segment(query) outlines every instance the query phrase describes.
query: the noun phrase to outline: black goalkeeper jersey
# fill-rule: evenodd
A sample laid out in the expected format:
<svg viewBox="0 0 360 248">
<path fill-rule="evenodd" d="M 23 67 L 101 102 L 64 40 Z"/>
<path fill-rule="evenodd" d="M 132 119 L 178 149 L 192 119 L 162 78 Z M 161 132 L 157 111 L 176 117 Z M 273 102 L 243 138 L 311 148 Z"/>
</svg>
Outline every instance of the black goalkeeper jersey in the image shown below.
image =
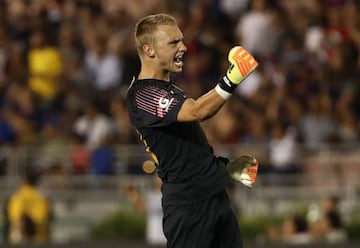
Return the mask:
<svg viewBox="0 0 360 248">
<path fill-rule="evenodd" d="M 187 98 L 183 91 L 174 85 L 166 81 L 150 79 L 136 80 L 129 88 L 127 97 L 128 103 L 128 110 L 131 122 L 136 128 L 148 151 L 152 156 L 157 165 L 157 171 L 161 179 L 163 180 L 162 191 L 163 196 L 162 201 L 164 205 L 190 203 L 204 200 L 223 190 L 229 182 L 229 176 L 225 169 L 226 159 L 216 157 L 213 152 L 213 148 L 209 145 L 206 136 L 198 122 L 177 122 L 177 115 L 183 103 Z"/>
</svg>

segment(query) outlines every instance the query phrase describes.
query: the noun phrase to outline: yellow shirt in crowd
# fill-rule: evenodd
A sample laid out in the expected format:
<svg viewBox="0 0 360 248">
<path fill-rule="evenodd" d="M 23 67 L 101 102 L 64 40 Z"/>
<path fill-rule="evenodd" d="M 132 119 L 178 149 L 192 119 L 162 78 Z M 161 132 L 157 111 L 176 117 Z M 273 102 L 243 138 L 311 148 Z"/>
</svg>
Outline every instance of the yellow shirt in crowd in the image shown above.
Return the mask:
<svg viewBox="0 0 360 248">
<path fill-rule="evenodd" d="M 8 207 L 8 211 L 10 224 L 10 240 L 11 238 L 11 232 L 17 232 L 21 225 L 22 216 L 25 214 L 30 217 L 33 221 L 36 227 L 37 234 L 35 240 L 40 242 L 45 240 L 47 238 L 50 213 L 50 207 L 48 199 L 43 195 L 34 187 L 27 185 L 23 185 L 19 190 L 12 195 L 9 201 Z"/>
<path fill-rule="evenodd" d="M 40 48 L 30 50 L 28 56 L 30 77 L 29 79 L 29 83 L 31 90 L 44 99 L 52 99 L 56 95 L 58 87 L 57 84 L 57 78 L 60 74 L 62 70 L 62 64 L 61 57 L 59 52 L 56 48 L 50 47 Z"/>
</svg>

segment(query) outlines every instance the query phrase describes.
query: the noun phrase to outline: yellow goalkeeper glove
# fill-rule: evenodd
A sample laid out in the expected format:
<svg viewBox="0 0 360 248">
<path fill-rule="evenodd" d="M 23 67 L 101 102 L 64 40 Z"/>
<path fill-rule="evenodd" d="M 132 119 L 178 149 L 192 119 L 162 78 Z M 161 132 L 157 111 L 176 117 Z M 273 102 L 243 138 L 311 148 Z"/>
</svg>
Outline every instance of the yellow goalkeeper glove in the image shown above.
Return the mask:
<svg viewBox="0 0 360 248">
<path fill-rule="evenodd" d="M 230 50 L 228 55 L 229 67 L 226 73 L 219 81 L 215 89 L 217 93 L 225 99 L 228 99 L 234 91 L 237 86 L 249 75 L 253 72 L 258 65 L 258 63 L 250 53 L 241 46 L 235 46 Z"/>
<path fill-rule="evenodd" d="M 243 155 L 238 158 L 227 163 L 227 164 L 226 168 L 230 176 L 234 181 L 239 182 L 247 186 L 247 187 L 251 187 L 255 185 L 256 178 L 258 173 L 258 162 L 255 158 L 251 156 Z"/>
</svg>

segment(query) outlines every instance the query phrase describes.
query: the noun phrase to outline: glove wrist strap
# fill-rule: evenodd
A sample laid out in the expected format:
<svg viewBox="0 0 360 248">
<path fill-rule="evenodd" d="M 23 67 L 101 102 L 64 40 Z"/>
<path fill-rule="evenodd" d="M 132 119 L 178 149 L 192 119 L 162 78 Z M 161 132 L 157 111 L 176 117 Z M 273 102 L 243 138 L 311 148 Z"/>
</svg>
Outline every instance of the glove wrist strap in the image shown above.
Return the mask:
<svg viewBox="0 0 360 248">
<path fill-rule="evenodd" d="M 214 88 L 218 95 L 219 95 L 225 100 L 227 100 L 233 95 L 224 90 L 218 85 L 217 84 L 215 88 Z"/>
<path fill-rule="evenodd" d="M 225 74 L 218 82 L 217 86 L 215 87 L 215 91 L 225 100 L 229 99 L 235 90 L 237 86 L 237 85 L 232 83 Z"/>
</svg>

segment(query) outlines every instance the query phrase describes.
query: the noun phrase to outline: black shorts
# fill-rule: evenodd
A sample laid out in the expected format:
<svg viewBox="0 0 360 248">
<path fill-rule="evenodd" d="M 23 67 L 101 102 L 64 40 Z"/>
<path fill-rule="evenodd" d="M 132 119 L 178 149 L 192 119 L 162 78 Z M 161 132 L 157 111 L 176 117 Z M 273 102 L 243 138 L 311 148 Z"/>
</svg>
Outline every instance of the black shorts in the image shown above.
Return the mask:
<svg viewBox="0 0 360 248">
<path fill-rule="evenodd" d="M 231 207 L 229 199 L 225 191 L 208 200 L 194 204 L 172 205 L 163 207 L 164 213 L 163 226 L 164 224 L 164 232 L 167 239 L 167 248 L 243 248 L 239 225 L 236 217 Z"/>
</svg>

